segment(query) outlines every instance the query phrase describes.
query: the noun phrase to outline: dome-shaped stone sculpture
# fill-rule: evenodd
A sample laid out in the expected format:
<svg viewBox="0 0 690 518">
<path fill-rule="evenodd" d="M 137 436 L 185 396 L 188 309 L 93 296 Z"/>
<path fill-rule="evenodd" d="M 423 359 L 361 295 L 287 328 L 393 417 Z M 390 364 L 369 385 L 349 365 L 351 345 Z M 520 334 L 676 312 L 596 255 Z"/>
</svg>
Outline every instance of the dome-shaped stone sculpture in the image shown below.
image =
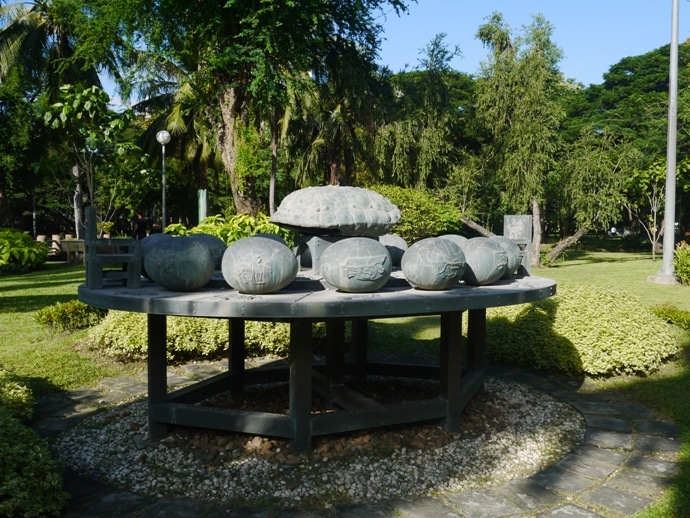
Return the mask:
<svg viewBox="0 0 690 518">
<path fill-rule="evenodd" d="M 449 240 L 440 238 L 426 238 L 411 245 L 402 257 L 401 266 L 403 273 L 410 284 L 416 288 L 427 290 L 442 290 L 450 287 L 459 281 L 463 274 L 465 266 L 465 258 L 462 249 L 455 243 Z"/>
<path fill-rule="evenodd" d="M 200 241 L 183 236 L 166 239 L 160 238 L 146 253 L 144 260 L 145 270 L 154 282 L 168 289 L 175 291 L 190 291 L 198 289 L 206 285 L 212 277 L 214 269 L 214 263 L 208 246 Z"/>
<path fill-rule="evenodd" d="M 509 277 L 515 274 L 521 263 L 521 254 L 519 246 L 510 238 L 503 236 L 493 236 L 489 239 L 496 241 L 502 248 L 506 254 L 507 258 L 507 264 L 506 271 L 503 277 Z"/>
<path fill-rule="evenodd" d="M 458 234 L 445 234 L 438 237 L 440 237 L 441 238 L 451 240 L 462 248 L 464 245 L 468 240 L 468 238 Z"/>
<path fill-rule="evenodd" d="M 145 258 L 148 253 L 155 245 L 161 241 L 165 240 L 172 239 L 171 235 L 163 233 L 154 233 L 148 235 L 140 241 L 141 254 L 142 258 L 142 275 L 151 280 L 151 277 L 146 270 L 145 263 Z"/>
<path fill-rule="evenodd" d="M 221 268 L 223 255 L 228 246 L 219 238 L 213 235 L 201 233 L 199 234 L 193 234 L 188 237 L 198 240 L 208 246 L 214 261 L 214 270 L 220 270 Z"/>
<path fill-rule="evenodd" d="M 387 234 L 379 237 L 379 242 L 384 245 L 390 254 L 393 267 L 400 267 L 402 258 L 405 252 L 408 248 L 406 241 L 401 236 L 393 234 Z"/>
<path fill-rule="evenodd" d="M 325 249 L 321 257 L 321 273 L 325 281 L 336 288 L 346 292 L 356 293 L 373 292 L 384 286 L 391 274 L 392 264 L 390 256 L 385 246 L 374 239 L 363 237 L 353 237 L 337 241 Z"/>
<path fill-rule="evenodd" d="M 467 284 L 477 286 L 491 284 L 497 281 L 505 274 L 507 267 L 507 255 L 499 243 L 489 238 L 481 237 L 476 237 L 468 240 L 463 247 L 463 251 L 465 255 L 466 265 L 463 278 Z"/>
<path fill-rule="evenodd" d="M 285 245 L 274 239 L 266 237 L 253 236 L 236 241 L 228 246 L 223 257 L 221 270 L 224 278 L 229 285 L 242 293 L 255 294 L 265 294 L 277 291 L 287 286 L 295 279 L 298 269 L 297 261 L 292 251 Z"/>
<path fill-rule="evenodd" d="M 321 186 L 307 188 L 292 192 L 283 199 L 279 207 L 270 219 L 272 223 L 302 234 L 348 236 L 380 236 L 386 234 L 392 225 L 399 221 L 401 214 L 399 209 L 386 198 L 374 191 L 355 187 Z"/>
</svg>

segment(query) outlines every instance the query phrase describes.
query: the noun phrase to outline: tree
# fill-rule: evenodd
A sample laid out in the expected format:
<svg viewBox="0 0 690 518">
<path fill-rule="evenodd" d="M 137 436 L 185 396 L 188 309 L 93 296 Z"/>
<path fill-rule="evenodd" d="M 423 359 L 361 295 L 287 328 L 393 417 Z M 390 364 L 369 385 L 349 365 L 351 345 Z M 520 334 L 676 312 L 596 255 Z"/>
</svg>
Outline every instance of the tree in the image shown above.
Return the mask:
<svg viewBox="0 0 690 518">
<path fill-rule="evenodd" d="M 561 57 L 561 50 L 551 42 L 552 26 L 541 16 L 535 16 L 522 39 L 513 41 L 508 27 L 499 13 L 494 13 L 478 31 L 477 36 L 491 51 L 488 62 L 483 66 L 477 89 L 477 114 L 491 138 L 488 148 L 489 167 L 502 187 L 507 206 L 520 212 L 530 210 L 532 214 L 533 228 L 532 254 L 533 265 L 538 265 L 542 231 L 541 207 L 544 203 L 546 175 L 555 168 L 554 157 L 559 147 L 558 130 L 565 115 L 558 99 L 561 84 L 557 64 Z"/>
<path fill-rule="evenodd" d="M 143 74 L 155 68 L 157 63 L 182 64 L 189 55 L 194 55 L 199 69 L 185 71 L 208 102 L 206 114 L 213 122 L 217 136 L 218 151 L 232 187 L 234 202 L 237 212 L 255 213 L 260 207 L 256 194 L 256 186 L 251 176 L 239 177 L 236 169 L 238 120 L 246 126 L 258 118 L 269 119 L 271 111 L 286 103 L 289 87 L 305 72 L 317 69 L 334 44 L 345 42 L 357 48 L 373 63 L 378 45 L 381 26 L 376 17 L 383 6 L 391 6 L 396 13 L 406 9 L 403 0 L 345 0 L 337 2 L 306 0 L 300 2 L 236 0 L 196 3 L 177 0 L 160 1 L 156 0 L 98 0 L 93 3 L 91 11 L 93 17 L 109 20 L 111 25 L 121 28 L 123 37 L 131 47 L 143 47 L 158 60 L 139 63 L 138 73 Z"/>
<path fill-rule="evenodd" d="M 606 228 L 620 218 L 621 209 L 625 203 L 625 183 L 628 176 L 640 161 L 642 155 L 631 144 L 609 129 L 600 131 L 594 126 L 588 126 L 582 131 L 579 139 L 568 148 L 557 170 L 550 179 L 553 187 L 553 192 L 559 192 L 565 212 L 563 219 L 571 219 L 575 225 L 575 231 L 561 240 L 546 256 L 547 263 L 551 266 L 563 251 L 577 242 L 592 228 L 602 227 Z"/>
</svg>

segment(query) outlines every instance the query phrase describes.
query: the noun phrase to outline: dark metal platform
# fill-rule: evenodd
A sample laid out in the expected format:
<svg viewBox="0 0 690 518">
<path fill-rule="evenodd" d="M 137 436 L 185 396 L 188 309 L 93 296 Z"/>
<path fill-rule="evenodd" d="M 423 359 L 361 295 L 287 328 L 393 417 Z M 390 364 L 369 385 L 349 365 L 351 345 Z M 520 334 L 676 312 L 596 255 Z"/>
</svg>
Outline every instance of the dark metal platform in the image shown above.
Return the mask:
<svg viewBox="0 0 690 518">
<path fill-rule="evenodd" d="M 305 451 L 311 448 L 311 437 L 353 430 L 438 419 L 448 431 L 459 430 L 462 410 L 484 384 L 486 308 L 524 303 L 548 298 L 556 293 L 556 281 L 538 277 L 526 277 L 503 280 L 489 286 L 475 287 L 460 283 L 447 291 L 427 291 L 411 288 L 399 272 L 395 272 L 388 284 L 374 293 L 352 294 L 325 289 L 317 279 L 300 277 L 286 289 L 268 295 L 246 295 L 229 288 L 222 280 L 216 279 L 206 288 L 190 293 L 173 292 L 147 281 L 138 288 L 127 288 L 119 284 L 91 290 L 85 285 L 79 286 L 79 300 L 94 306 L 148 314 L 148 378 L 149 432 L 152 439 L 162 438 L 171 424 L 289 438 L 292 451 Z M 224 318 L 230 321 L 230 355 L 228 372 L 174 392 L 168 392 L 166 352 L 166 316 Z M 440 315 L 440 350 L 438 367 L 370 363 L 367 358 L 367 320 L 422 315 Z M 375 374 L 438 379 L 440 384 L 438 397 L 404 403 L 379 405 L 349 390 L 344 383 L 346 373 L 361 378 Z M 284 369 L 245 369 L 244 324 L 247 320 L 286 322 L 290 324 L 290 365 Z M 201 406 L 199 402 L 222 392 L 240 393 L 246 385 L 278 380 L 289 381 L 289 415 Z M 312 352 L 312 322 L 326 322 L 327 351 L 325 365 L 315 368 Z M 321 413 L 312 413 L 312 390 L 319 390 L 337 411 Z M 352 322 L 353 350 L 347 362 L 344 353 L 345 324 Z M 466 310 L 468 314 L 467 352 L 462 354 L 462 315 Z"/>
</svg>

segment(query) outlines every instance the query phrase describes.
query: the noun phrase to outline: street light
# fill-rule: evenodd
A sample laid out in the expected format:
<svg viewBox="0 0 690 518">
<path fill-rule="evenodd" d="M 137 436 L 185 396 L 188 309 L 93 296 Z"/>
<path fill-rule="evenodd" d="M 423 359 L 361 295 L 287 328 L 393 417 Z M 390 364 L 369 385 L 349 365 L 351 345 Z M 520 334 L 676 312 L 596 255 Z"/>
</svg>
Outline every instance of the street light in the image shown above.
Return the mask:
<svg viewBox="0 0 690 518">
<path fill-rule="evenodd" d="M 164 232 L 166 224 L 166 184 L 165 161 L 165 145 L 169 143 L 171 139 L 171 136 L 169 132 L 165 130 L 157 131 L 156 139 L 162 147 L 162 226 L 162 232 Z"/>
</svg>

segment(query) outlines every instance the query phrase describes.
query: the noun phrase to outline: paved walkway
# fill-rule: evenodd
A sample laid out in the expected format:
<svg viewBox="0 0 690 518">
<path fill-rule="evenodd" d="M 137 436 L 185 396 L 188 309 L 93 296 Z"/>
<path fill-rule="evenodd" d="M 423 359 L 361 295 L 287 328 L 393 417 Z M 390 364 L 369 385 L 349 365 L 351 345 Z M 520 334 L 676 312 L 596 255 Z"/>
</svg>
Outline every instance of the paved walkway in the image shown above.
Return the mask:
<svg viewBox="0 0 690 518">
<path fill-rule="evenodd" d="M 492 366 L 488 374 L 524 383 L 571 404 L 585 416 L 587 430 L 584 444 L 553 466 L 530 477 L 489 489 L 443 494 L 435 497 L 338 507 L 328 511 L 283 510 L 270 512 L 265 510 L 226 507 L 199 501 L 159 499 L 116 489 L 87 477 L 69 473 L 65 476 L 65 489 L 73 496 L 63 515 L 68 518 L 99 517 L 175 518 L 220 517 L 264 518 L 272 516 L 305 518 L 338 517 L 356 518 L 375 517 L 430 518 L 470 517 L 475 518 L 519 517 L 616 518 L 630 516 L 650 505 L 667 487 L 678 470 L 677 457 L 680 444 L 675 427 L 644 406 L 630 402 L 612 392 L 586 393 L 579 381 L 565 378 L 546 378 L 516 369 Z M 55 436 L 98 408 L 145 394 L 146 385 L 144 376 L 134 379 L 127 378 L 107 380 L 95 389 L 74 391 L 58 397 L 41 401 L 38 410 L 41 418 L 34 427 L 45 436 Z M 201 363 L 169 373 L 169 383 L 176 384 L 197 380 L 219 372 L 221 364 Z"/>
</svg>

